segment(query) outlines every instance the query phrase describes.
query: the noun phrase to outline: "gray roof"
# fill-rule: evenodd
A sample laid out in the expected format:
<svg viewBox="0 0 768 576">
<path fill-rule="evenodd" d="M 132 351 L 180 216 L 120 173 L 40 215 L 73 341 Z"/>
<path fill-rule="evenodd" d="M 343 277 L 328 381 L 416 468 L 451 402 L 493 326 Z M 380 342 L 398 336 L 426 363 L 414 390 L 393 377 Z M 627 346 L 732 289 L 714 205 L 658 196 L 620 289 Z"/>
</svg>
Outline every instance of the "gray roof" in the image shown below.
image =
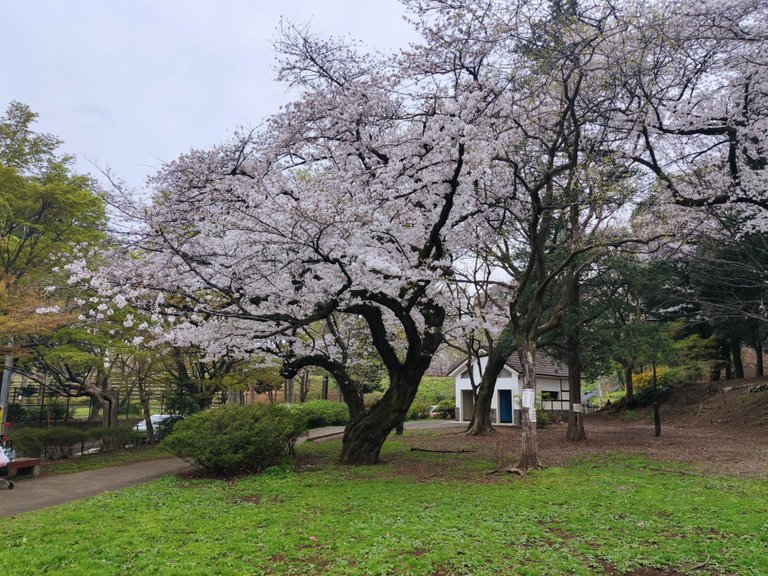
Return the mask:
<svg viewBox="0 0 768 576">
<path fill-rule="evenodd" d="M 568 378 L 568 368 L 543 352 L 537 351 L 536 355 L 535 372 L 537 376 L 548 376 L 560 378 Z M 514 352 L 507 360 L 505 365 L 519 374 L 522 373 L 522 365 L 516 352 Z M 449 376 L 455 374 L 461 368 L 466 366 L 466 361 L 462 361 L 447 373 Z"/>
</svg>

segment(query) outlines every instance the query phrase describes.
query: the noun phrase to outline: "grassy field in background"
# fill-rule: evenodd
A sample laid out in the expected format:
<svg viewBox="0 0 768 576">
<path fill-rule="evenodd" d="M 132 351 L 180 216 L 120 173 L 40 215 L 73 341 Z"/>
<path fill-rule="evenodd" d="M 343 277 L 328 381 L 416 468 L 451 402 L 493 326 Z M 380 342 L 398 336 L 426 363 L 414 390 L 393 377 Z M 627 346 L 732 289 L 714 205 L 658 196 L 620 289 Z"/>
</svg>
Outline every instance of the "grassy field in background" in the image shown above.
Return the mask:
<svg viewBox="0 0 768 576">
<path fill-rule="evenodd" d="M 344 468 L 331 464 L 339 449 L 339 441 L 301 445 L 299 466 L 272 469 L 257 477 L 245 477 L 232 481 L 167 477 L 148 484 L 4 520 L 1 527 L 0 563 L 8 574 L 127 575 L 143 573 L 181 575 L 381 575 L 414 576 L 567 575 L 620 574 L 639 569 L 678 570 L 659 574 L 726 574 L 752 576 L 768 574 L 768 487 L 765 482 L 699 475 L 682 466 L 618 454 L 605 460 L 585 459 L 571 466 L 536 472 L 525 477 L 485 475 L 494 465 L 471 454 L 441 454 L 412 452 L 394 437 L 385 447 L 382 466 Z M 423 470 L 450 463 L 451 476 L 434 482 Z"/>
<path fill-rule="evenodd" d="M 455 397 L 455 382 L 453 378 L 445 377 L 423 377 L 414 401 L 414 405 L 424 405 L 429 406 L 438 404 L 441 400 L 452 399 Z"/>
</svg>

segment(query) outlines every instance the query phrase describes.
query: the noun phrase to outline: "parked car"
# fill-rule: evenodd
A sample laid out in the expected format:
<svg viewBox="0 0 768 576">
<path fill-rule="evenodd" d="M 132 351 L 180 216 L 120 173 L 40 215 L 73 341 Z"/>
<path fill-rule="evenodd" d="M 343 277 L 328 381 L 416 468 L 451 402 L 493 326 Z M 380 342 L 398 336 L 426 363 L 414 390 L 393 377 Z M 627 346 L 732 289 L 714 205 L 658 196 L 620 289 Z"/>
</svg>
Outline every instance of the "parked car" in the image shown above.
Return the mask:
<svg viewBox="0 0 768 576">
<path fill-rule="evenodd" d="M 160 440 L 170 432 L 174 424 L 183 417 L 179 415 L 163 414 L 153 414 L 150 417 L 154 434 L 156 440 Z M 133 427 L 134 432 L 143 439 L 145 440 L 147 429 L 146 420 L 142 419 Z"/>
</svg>

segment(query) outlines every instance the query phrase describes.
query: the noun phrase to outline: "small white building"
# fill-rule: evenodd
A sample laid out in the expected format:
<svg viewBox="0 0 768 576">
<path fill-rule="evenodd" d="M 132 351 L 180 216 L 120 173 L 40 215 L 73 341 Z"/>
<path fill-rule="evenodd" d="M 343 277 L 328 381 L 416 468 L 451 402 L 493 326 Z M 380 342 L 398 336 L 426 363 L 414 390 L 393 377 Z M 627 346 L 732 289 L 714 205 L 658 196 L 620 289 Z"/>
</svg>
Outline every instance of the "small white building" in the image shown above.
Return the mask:
<svg viewBox="0 0 768 576">
<path fill-rule="evenodd" d="M 498 377 L 491 406 L 491 420 L 493 424 L 512 425 L 520 425 L 520 415 L 522 390 L 521 365 L 517 356 L 513 354 L 508 360 Z M 568 373 L 567 367 L 560 365 L 550 357 L 539 352 L 536 357 L 536 383 L 537 401 L 540 400 L 542 409 L 556 414 L 569 411 Z M 463 362 L 448 375 L 455 378 L 456 420 L 469 422 L 473 416 L 474 400 L 469 370 Z M 474 381 L 478 384 L 487 363 L 487 357 L 480 357 L 480 367 L 473 361 Z"/>
</svg>

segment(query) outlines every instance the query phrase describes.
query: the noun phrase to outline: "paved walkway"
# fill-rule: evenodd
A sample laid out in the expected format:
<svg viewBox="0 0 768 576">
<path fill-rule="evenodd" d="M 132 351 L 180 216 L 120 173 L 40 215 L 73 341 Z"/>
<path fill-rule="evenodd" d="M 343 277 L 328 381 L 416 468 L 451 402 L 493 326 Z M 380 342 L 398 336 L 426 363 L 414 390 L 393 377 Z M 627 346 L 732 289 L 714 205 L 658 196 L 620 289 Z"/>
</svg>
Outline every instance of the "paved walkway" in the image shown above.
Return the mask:
<svg viewBox="0 0 768 576">
<path fill-rule="evenodd" d="M 88 471 L 15 480 L 15 487 L 11 491 L 0 485 L 0 517 L 13 516 L 24 512 L 61 504 L 74 500 L 146 482 L 161 476 L 190 469 L 191 465 L 181 459 L 173 457 L 145 461 Z"/>
<path fill-rule="evenodd" d="M 0 486 L 0 517 L 8 517 L 34 510 L 62 504 L 74 500 L 150 481 L 161 476 L 191 470 L 191 465 L 182 459 L 170 457 L 116 466 L 95 470 L 34 478 L 23 478 L 15 482 L 15 489 L 9 490 L 4 486 Z M 299 439 L 299 443 L 309 441 L 338 437 L 343 433 L 343 426 L 312 429 L 307 436 Z M 459 423 L 441 420 L 419 421 L 406 423 L 407 429 L 418 429 L 438 427 L 463 426 Z"/>
</svg>

